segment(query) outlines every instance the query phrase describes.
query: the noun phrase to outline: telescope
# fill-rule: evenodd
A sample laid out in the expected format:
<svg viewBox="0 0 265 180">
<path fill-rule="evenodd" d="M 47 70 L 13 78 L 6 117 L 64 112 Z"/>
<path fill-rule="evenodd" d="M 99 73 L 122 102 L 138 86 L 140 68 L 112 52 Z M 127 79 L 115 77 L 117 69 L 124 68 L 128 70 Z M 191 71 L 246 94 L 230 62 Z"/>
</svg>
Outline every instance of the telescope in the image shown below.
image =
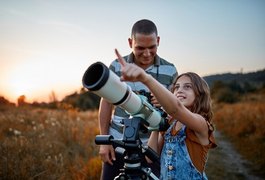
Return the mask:
<svg viewBox="0 0 265 180">
<path fill-rule="evenodd" d="M 165 130 L 168 126 L 167 120 L 162 116 L 162 113 L 155 108 L 147 101 L 146 97 L 142 96 L 143 95 L 138 95 L 132 91 L 130 87 L 124 82 L 120 81 L 120 79 L 115 73 L 108 69 L 106 65 L 101 62 L 97 62 L 90 65 L 85 72 L 83 76 L 82 82 L 84 87 L 95 94 L 103 98 L 114 105 L 120 107 L 133 117 L 139 117 L 142 119 L 142 123 L 146 126 L 149 131 L 160 130 Z"/>
<path fill-rule="evenodd" d="M 89 66 L 83 76 L 82 82 L 84 87 L 95 94 L 103 98 L 114 105 L 121 107 L 132 117 L 123 119 L 123 139 L 114 139 L 112 135 L 97 135 L 95 141 L 96 144 L 111 144 L 117 152 L 117 147 L 122 147 L 124 150 L 123 154 L 124 158 L 124 168 L 120 170 L 120 174 L 114 178 L 115 180 L 134 179 L 148 179 L 150 178 L 157 180 L 159 179 L 152 173 L 151 168 L 147 167 L 145 160 L 145 155 L 154 162 L 159 163 L 160 160 L 158 155 L 149 147 L 142 144 L 138 131 L 143 129 L 151 131 L 156 130 L 165 130 L 168 126 L 166 118 L 162 118 L 166 115 L 158 111 L 152 105 L 147 102 L 147 96 L 135 94 L 125 82 L 120 81 L 120 79 L 115 73 L 110 70 L 102 62 L 97 62 Z"/>
</svg>

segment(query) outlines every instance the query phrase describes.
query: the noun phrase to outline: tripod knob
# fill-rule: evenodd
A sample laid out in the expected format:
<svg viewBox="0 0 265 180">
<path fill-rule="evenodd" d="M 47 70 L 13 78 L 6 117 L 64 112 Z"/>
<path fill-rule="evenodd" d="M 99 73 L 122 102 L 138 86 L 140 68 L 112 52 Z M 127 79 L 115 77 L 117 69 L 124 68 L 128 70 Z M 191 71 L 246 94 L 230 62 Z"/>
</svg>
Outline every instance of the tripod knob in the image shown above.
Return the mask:
<svg viewBox="0 0 265 180">
<path fill-rule="evenodd" d="M 112 140 L 115 138 L 111 135 L 97 135 L 95 139 L 95 143 L 98 145 L 104 144 L 107 145 L 112 144 Z"/>
</svg>

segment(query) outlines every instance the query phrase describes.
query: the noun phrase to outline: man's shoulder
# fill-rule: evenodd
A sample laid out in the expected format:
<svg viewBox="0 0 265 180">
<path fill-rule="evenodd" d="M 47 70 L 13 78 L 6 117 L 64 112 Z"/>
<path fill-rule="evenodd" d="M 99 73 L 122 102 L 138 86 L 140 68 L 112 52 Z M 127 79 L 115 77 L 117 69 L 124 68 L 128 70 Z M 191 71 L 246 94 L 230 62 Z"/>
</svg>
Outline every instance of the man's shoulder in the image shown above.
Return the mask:
<svg viewBox="0 0 265 180">
<path fill-rule="evenodd" d="M 160 57 L 160 65 L 164 65 L 175 66 L 174 64 L 169 61 L 165 59 Z"/>
<path fill-rule="evenodd" d="M 116 59 L 112 61 L 110 65 L 111 66 L 116 66 L 114 65 L 118 64 L 118 60 Z"/>
<path fill-rule="evenodd" d="M 164 59 L 164 58 L 159 57 L 160 61 L 160 73 L 165 75 L 168 76 L 172 76 L 170 77 L 174 79 L 178 74 L 177 69 L 175 65 L 169 61 Z"/>
</svg>

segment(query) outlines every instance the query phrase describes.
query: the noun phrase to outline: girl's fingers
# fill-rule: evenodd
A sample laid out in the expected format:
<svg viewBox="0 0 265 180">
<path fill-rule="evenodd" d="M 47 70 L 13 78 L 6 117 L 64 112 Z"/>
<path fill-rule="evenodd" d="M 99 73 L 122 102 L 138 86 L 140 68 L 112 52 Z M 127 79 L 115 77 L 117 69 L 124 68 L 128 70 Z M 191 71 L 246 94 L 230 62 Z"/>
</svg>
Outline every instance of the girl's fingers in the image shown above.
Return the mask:
<svg viewBox="0 0 265 180">
<path fill-rule="evenodd" d="M 126 64 L 126 62 L 120 54 L 117 49 L 115 49 L 115 53 L 117 57 L 119 62 L 121 65 L 122 66 L 124 67 Z"/>
</svg>

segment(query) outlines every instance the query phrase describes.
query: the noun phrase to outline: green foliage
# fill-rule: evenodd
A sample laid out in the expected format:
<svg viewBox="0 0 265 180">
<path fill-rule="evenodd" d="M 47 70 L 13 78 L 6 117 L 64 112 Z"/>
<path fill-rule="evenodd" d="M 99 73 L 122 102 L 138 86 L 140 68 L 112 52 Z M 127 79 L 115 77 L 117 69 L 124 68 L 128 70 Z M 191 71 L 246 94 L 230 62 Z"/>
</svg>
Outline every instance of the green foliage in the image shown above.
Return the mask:
<svg viewBox="0 0 265 180">
<path fill-rule="evenodd" d="M 214 100 L 219 103 L 219 102 L 234 103 L 238 101 L 238 96 L 229 89 L 230 88 L 225 87 L 225 88 L 220 89 L 213 95 L 212 96 Z"/>
<path fill-rule="evenodd" d="M 211 95 L 213 99 L 217 102 L 234 103 L 240 101 L 242 97 L 248 93 L 251 93 L 259 91 L 265 87 L 265 69 L 260 71 L 243 74 L 244 73 L 237 73 L 235 74 L 229 73 L 213 75 L 204 77 L 204 78 L 208 84 L 211 90 Z"/>
<path fill-rule="evenodd" d="M 258 88 L 250 83 L 251 82 L 242 82 L 236 81 L 226 82 L 218 80 L 218 81 L 213 82 L 213 84 L 211 88 L 211 95 L 214 100 L 219 103 L 221 102 L 230 103 L 234 103 L 240 101 L 240 100 L 242 96 L 243 95 L 247 93 L 254 92 L 261 89 L 262 88 Z"/>
<path fill-rule="evenodd" d="M 83 89 L 81 89 L 80 93 L 78 93 L 76 92 L 70 95 L 65 97 L 62 101 L 61 103 L 63 103 L 70 104 L 71 106 L 80 110 L 97 109 L 98 109 L 100 100 L 100 97 L 91 92 L 86 91 Z"/>
<path fill-rule="evenodd" d="M 244 88 L 245 92 L 254 92 L 258 89 L 252 85 L 250 85 L 252 84 L 246 81 L 245 83 L 244 81 Z M 265 84 L 263 82 L 263 85 L 261 87 L 262 89 Z"/>
</svg>

